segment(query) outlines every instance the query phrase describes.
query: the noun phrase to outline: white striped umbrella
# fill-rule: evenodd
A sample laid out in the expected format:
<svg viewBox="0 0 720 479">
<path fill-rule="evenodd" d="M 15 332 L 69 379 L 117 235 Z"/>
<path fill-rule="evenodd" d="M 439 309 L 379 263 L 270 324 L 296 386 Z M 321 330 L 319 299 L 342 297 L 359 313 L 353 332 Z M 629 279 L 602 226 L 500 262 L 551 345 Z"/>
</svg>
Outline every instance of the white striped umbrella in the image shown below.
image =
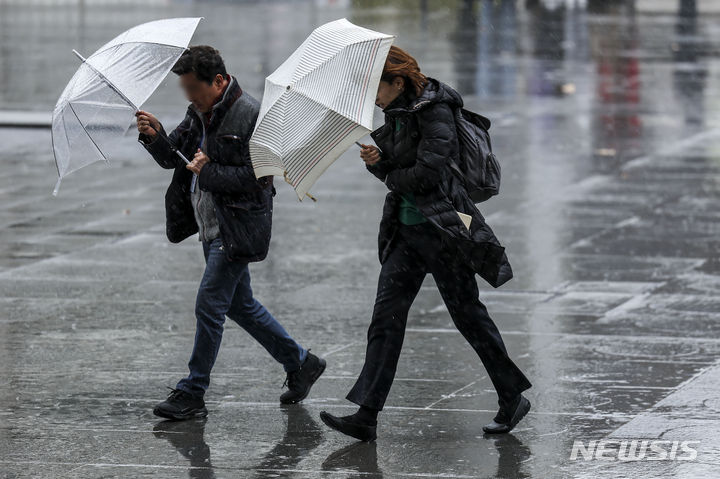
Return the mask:
<svg viewBox="0 0 720 479">
<path fill-rule="evenodd" d="M 250 141 L 250 153 L 255 173 L 258 178 L 270 175 L 283 176 L 293 187 L 301 200 L 321 174 L 354 142 L 372 131 L 373 113 L 377 89 L 387 55 L 394 37 L 357 26 L 343 18 L 318 27 L 276 71 L 266 78 L 264 95 L 256 125 Z"/>
</svg>

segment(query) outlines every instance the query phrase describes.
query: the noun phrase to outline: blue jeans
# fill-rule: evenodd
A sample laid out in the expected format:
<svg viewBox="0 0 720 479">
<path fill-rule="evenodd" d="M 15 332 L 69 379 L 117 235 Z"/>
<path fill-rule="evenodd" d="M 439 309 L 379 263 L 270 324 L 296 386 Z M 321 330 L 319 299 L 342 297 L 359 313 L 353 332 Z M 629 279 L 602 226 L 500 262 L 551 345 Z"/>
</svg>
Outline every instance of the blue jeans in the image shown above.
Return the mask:
<svg viewBox="0 0 720 479">
<path fill-rule="evenodd" d="M 226 315 L 243 328 L 265 348 L 275 360 L 282 364 L 286 372 L 298 370 L 307 356 L 307 351 L 294 341 L 276 319 L 253 296 L 250 284 L 250 276 L 247 263 L 228 262 L 222 247 L 220 238 L 202 244 L 206 261 L 206 267 L 197 295 L 195 311 L 197 322 L 194 347 L 188 366 L 191 373 L 177 384 L 177 389 L 202 397 L 210 382 L 210 374 L 219 350 Z"/>
</svg>

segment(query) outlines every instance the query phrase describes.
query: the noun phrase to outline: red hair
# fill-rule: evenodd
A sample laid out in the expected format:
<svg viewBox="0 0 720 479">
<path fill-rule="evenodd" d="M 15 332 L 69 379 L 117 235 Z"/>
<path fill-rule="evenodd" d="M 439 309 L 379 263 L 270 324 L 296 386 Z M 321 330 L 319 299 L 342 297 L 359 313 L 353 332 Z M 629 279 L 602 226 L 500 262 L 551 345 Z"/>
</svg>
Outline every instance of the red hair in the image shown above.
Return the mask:
<svg viewBox="0 0 720 479">
<path fill-rule="evenodd" d="M 398 75 L 404 79 L 406 88 L 411 85 L 414 88 L 416 95 L 420 95 L 428 82 L 427 77 L 421 72 L 417 62 L 412 56 L 405 51 L 394 45 L 390 47 L 381 78 L 381 80 L 391 83 Z"/>
</svg>

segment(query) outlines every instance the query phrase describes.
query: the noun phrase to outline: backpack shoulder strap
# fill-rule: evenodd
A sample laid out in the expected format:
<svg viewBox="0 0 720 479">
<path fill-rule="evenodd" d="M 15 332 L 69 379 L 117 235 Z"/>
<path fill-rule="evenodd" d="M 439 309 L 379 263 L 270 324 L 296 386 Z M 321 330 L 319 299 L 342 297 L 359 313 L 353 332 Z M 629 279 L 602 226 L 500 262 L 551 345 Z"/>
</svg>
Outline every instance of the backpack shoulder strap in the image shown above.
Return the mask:
<svg viewBox="0 0 720 479">
<path fill-rule="evenodd" d="M 492 123 L 488 118 L 484 116 L 466 109 L 462 108 L 461 112 L 463 116 L 466 120 L 471 122 L 475 124 L 481 128 L 487 131 L 490 129 Z"/>
</svg>

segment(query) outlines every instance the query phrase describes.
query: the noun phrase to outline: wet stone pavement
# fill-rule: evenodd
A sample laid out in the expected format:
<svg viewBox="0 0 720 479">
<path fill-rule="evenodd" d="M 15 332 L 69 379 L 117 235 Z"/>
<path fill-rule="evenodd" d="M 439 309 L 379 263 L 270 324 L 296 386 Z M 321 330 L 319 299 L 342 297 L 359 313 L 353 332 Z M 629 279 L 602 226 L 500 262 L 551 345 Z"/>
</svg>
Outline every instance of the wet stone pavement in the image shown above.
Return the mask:
<svg viewBox="0 0 720 479">
<path fill-rule="evenodd" d="M 527 394 L 534 408 L 510 436 L 484 438 L 480 427 L 495 415 L 496 397 L 481 363 L 456 330 L 430 276 L 413 306 L 396 379 L 374 443 L 357 443 L 328 430 L 319 420 L 318 411 L 351 412 L 353 407 L 344 397 L 361 368 L 379 268 L 376 237 L 386 187 L 367 173 L 353 148 L 333 165 L 312 190 L 319 202 L 298 202 L 290 188 L 279 181 L 269 259 L 251 266 L 254 294 L 302 344 L 328 359 L 328 369 L 304 404 L 283 408 L 277 404 L 285 374 L 242 329 L 228 322 L 207 399 L 210 414 L 206 421 L 160 422 L 150 411 L 185 372 L 194 332 L 194 296 L 205 264 L 196 238 L 171 246 L 164 236 L 163 194 L 169 179 L 128 135 L 108 166 L 95 164 L 66 178 L 57 199 L 50 196 L 55 177 L 48 129 L 0 128 L 0 399 L 0 477 L 85 478 L 111 477 L 208 478 L 283 477 L 314 478 L 446 477 L 451 478 L 675 478 L 716 477 L 720 466 L 720 151 L 720 15 L 711 2 L 656 2 L 464 2 L 424 2 L 406 12 L 380 2 L 148 3 L 142 6 L 87 6 L 80 17 L 67 6 L 30 9 L 26 3 L 0 2 L 0 35 L 4 45 L 23 44 L 0 51 L 0 100 L 4 109 L 48 111 L 76 65 L 68 52 L 79 43 L 87 53 L 132 24 L 166 16 L 205 15 L 194 42 L 218 45 L 247 91 L 260 98 L 263 80 L 316 24 L 342 17 L 377 30 L 398 34 L 398 44 L 416 54 L 424 71 L 459 88 L 469 108 L 491 117 L 493 142 L 504 172 L 502 194 L 479 207 L 506 247 L 517 277 L 497 291 L 480 281 L 481 296 L 501 330 L 510 353 L 535 385 Z M 695 460 L 621 461 L 604 458 L 571 458 L 573 442 L 634 440 L 697 441 Z M 147 105 L 171 126 L 185 108 L 171 77 Z M 45 75 L 22 75 L 22 54 Z M 243 40 L 238 48 L 227 38 L 234 33 Z"/>
</svg>

